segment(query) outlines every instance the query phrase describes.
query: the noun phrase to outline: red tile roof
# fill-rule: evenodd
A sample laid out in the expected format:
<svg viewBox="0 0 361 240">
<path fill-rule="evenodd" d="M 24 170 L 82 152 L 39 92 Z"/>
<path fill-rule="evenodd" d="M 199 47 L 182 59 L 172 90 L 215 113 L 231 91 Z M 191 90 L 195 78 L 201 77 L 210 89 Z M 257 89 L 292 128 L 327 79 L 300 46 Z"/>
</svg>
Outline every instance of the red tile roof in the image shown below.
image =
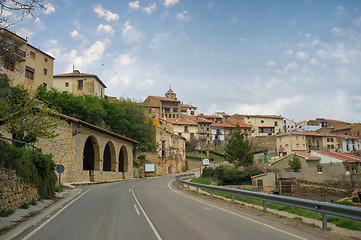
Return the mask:
<svg viewBox="0 0 361 240">
<path fill-rule="evenodd" d="M 357 124 L 352 124 L 348 125 L 344 125 L 339 127 L 335 127 L 333 131 L 350 130 L 348 129 L 350 129 L 356 125 Z"/>
<path fill-rule="evenodd" d="M 297 131 L 294 131 L 290 132 L 282 133 L 275 136 L 280 136 L 295 135 L 299 135 L 303 136 L 301 135 L 308 136 L 317 136 L 322 137 L 322 134 L 315 132 L 311 132 Z"/>
<path fill-rule="evenodd" d="M 229 123 L 225 122 L 213 122 L 211 125 L 211 127 L 220 127 L 231 128 L 235 128 L 235 126 Z"/>
<path fill-rule="evenodd" d="M 61 74 L 53 75 L 53 78 L 67 78 L 74 77 L 72 78 L 83 77 L 93 77 L 97 79 L 104 88 L 107 88 L 105 84 L 99 79 L 97 75 L 92 74 L 78 73 L 64 73 L 66 74 Z"/>
<path fill-rule="evenodd" d="M 166 122 L 170 123 L 174 125 L 189 125 L 196 126 L 198 125 L 194 123 L 181 118 L 182 119 L 166 119 Z"/>
<path fill-rule="evenodd" d="M 156 96 L 148 96 L 148 98 L 153 98 L 163 101 L 179 102 L 181 101 L 169 98 Z"/>
<path fill-rule="evenodd" d="M 238 124 L 241 128 L 251 128 L 251 126 L 243 122 L 241 121 L 243 120 L 237 119 L 229 119 L 225 120 L 225 121 L 235 126 L 235 128 Z"/>
<path fill-rule="evenodd" d="M 336 158 L 344 161 L 351 162 L 361 162 L 361 158 L 359 157 L 344 153 L 333 152 L 315 151 L 316 152 L 320 154 Z"/>
<path fill-rule="evenodd" d="M 307 160 L 320 160 L 321 158 L 317 156 L 311 155 L 310 153 L 306 152 L 295 152 L 295 154 L 303 157 Z"/>
<path fill-rule="evenodd" d="M 193 120 L 198 122 L 199 123 L 210 123 L 208 124 L 214 123 L 210 120 L 208 120 L 200 117 L 192 116 L 187 115 L 186 117 Z"/>
<path fill-rule="evenodd" d="M 209 118 L 213 118 L 222 119 L 222 117 L 214 115 L 204 115 L 200 117 Z"/>
<path fill-rule="evenodd" d="M 184 108 L 193 108 L 197 109 L 197 107 L 191 105 L 185 104 L 181 104 L 180 106 Z"/>
<path fill-rule="evenodd" d="M 253 117 L 266 118 L 270 118 L 283 119 L 283 117 L 275 115 L 242 115 L 240 116 L 247 117 Z"/>
</svg>

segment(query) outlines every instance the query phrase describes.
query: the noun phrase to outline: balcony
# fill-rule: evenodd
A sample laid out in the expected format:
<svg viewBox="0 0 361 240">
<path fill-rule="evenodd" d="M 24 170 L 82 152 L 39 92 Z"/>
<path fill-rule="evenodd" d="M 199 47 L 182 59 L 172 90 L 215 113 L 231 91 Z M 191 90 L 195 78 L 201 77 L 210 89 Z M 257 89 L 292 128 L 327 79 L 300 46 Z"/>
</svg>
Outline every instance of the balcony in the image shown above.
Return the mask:
<svg viewBox="0 0 361 240">
<path fill-rule="evenodd" d="M 25 61 L 26 56 L 26 52 L 22 50 L 20 50 L 18 45 L 9 43 L 4 41 L 0 41 L 0 51 L 3 57 L 6 57 L 14 59 L 16 61 Z"/>
</svg>

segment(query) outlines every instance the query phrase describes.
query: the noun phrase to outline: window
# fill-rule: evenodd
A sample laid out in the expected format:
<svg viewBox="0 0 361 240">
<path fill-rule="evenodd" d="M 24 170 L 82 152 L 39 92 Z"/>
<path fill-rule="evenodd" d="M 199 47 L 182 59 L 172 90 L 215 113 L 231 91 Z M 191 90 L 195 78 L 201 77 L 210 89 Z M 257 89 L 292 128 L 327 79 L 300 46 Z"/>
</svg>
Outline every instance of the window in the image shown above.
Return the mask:
<svg viewBox="0 0 361 240">
<path fill-rule="evenodd" d="M 83 80 L 78 80 L 78 90 L 83 90 Z"/>
<path fill-rule="evenodd" d="M 278 126 L 278 122 L 276 120 L 275 122 L 275 126 Z"/>
<path fill-rule="evenodd" d="M 10 59 L 5 59 L 4 64 L 4 68 L 10 71 L 14 71 L 15 65 L 15 61 Z"/>
<path fill-rule="evenodd" d="M 27 66 L 26 65 L 25 77 L 30 79 L 34 79 L 34 74 L 35 70 Z"/>
<path fill-rule="evenodd" d="M 261 120 L 261 123 L 264 123 L 264 120 Z"/>
<path fill-rule="evenodd" d="M 43 59 L 45 60 L 43 61 L 48 62 L 48 59 L 46 58 Z"/>
<path fill-rule="evenodd" d="M 46 75 L 47 75 L 47 69 L 45 67 L 43 70 L 43 74 Z"/>
<path fill-rule="evenodd" d="M 194 115 L 194 111 L 192 111 L 190 112 L 193 117 Z"/>
<path fill-rule="evenodd" d="M 323 169 L 322 166 L 317 166 L 317 172 L 319 173 L 323 173 Z"/>
<path fill-rule="evenodd" d="M 31 51 L 30 53 L 30 57 L 33 59 L 35 59 L 35 52 Z"/>
<path fill-rule="evenodd" d="M 185 126 L 184 129 L 185 132 L 188 132 L 188 126 Z"/>
<path fill-rule="evenodd" d="M 46 88 L 47 87 L 47 83 L 42 83 L 42 85 Z"/>
<path fill-rule="evenodd" d="M 67 82 L 65 82 L 65 87 L 69 87 L 69 83 Z"/>
</svg>

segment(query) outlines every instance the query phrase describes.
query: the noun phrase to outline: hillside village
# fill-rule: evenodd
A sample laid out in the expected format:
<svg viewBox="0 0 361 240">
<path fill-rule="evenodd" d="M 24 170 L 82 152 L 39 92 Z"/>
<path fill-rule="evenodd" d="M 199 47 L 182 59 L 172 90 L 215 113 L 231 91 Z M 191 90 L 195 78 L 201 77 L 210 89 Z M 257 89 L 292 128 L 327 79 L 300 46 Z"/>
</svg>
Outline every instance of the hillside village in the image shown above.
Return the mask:
<svg viewBox="0 0 361 240">
<path fill-rule="evenodd" d="M 291 116 L 265 115 L 228 114 L 221 111 L 213 113 L 201 113 L 196 106 L 188 105 L 178 99 L 175 91 L 169 89 L 164 96 L 149 96 L 142 102 L 138 104 L 152 120 L 156 130 L 156 139 L 158 147 L 156 153 L 138 153 L 144 157 L 133 159 L 132 152 L 137 142 L 124 136 L 119 135 L 82 121 L 61 114 L 57 115 L 63 122 L 58 130 L 61 134 L 58 140 L 39 141 L 36 145 L 53 154 L 56 164 L 64 164 L 67 171 L 64 176 L 64 180 L 69 182 L 90 181 L 129 178 L 140 175 L 139 171 L 133 168 L 133 161 L 143 165 L 142 158 L 147 163 L 156 163 L 155 174 L 160 175 L 176 173 L 196 167 L 201 165 L 186 160 L 186 145 L 193 144 L 197 149 L 207 153 L 211 151 L 222 153 L 229 138 L 238 126 L 242 129 L 244 136 L 252 143 L 253 151 L 260 153 L 263 157 L 256 159 L 255 163 L 260 164 L 265 171 L 287 175 L 287 177 L 294 176 L 302 173 L 293 173 L 287 164 L 288 160 L 296 156 L 301 157 L 303 177 L 318 181 L 323 180 L 348 179 L 350 175 L 360 172 L 361 157 L 361 123 L 349 123 L 331 119 L 319 118 L 298 122 L 293 121 Z M 5 29 L 0 29 L 1 39 L 2 72 L 8 75 L 12 80 L 14 85 L 22 84 L 30 93 L 34 93 L 39 85 L 44 85 L 47 89 L 55 88 L 62 92 L 68 92 L 78 95 L 88 94 L 102 98 L 106 98 L 110 101 L 116 101 L 115 97 L 107 96 L 105 91 L 107 87 L 99 77 L 92 73 L 83 73 L 75 69 L 70 73 L 53 74 L 54 57 L 29 44 L 27 40 Z M 255 177 L 256 184 L 264 184 L 267 180 L 264 175 Z M 7 134 L 2 131 L 3 136 Z"/>
</svg>

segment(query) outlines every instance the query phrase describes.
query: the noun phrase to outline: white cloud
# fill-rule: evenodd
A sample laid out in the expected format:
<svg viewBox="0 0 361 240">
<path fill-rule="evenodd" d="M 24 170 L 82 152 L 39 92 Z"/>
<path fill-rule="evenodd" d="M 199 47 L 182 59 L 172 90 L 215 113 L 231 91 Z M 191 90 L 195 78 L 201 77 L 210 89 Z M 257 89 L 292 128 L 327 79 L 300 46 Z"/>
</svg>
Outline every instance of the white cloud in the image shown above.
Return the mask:
<svg viewBox="0 0 361 240">
<path fill-rule="evenodd" d="M 321 49 L 322 50 L 318 50 L 316 53 L 316 55 L 322 58 L 322 57 L 326 56 L 326 52 L 325 51 Z"/>
<path fill-rule="evenodd" d="M 44 13 L 47 15 L 55 12 L 56 10 L 54 6 L 49 2 L 44 5 L 45 6 L 45 10 Z"/>
<path fill-rule="evenodd" d="M 243 42 L 247 41 L 247 39 L 243 37 L 243 38 L 238 39 L 240 40 L 238 41 Z"/>
<path fill-rule="evenodd" d="M 284 55 L 291 55 L 295 52 L 292 50 L 286 50 L 288 51 L 284 51 Z"/>
<path fill-rule="evenodd" d="M 337 6 L 336 9 L 336 14 L 343 14 L 344 10 L 344 6 Z"/>
<path fill-rule="evenodd" d="M 99 26 L 98 24 L 97 30 L 100 31 L 104 31 L 108 33 L 112 34 L 114 33 L 114 29 L 111 27 L 113 26 L 100 24 Z"/>
<path fill-rule="evenodd" d="M 118 57 L 117 61 L 118 61 L 120 65 L 126 65 L 134 63 L 136 61 L 136 57 L 132 54 L 130 53 L 126 53 L 128 54 L 123 54 Z"/>
<path fill-rule="evenodd" d="M 311 59 L 310 59 L 309 63 L 314 65 L 318 63 L 318 60 L 314 58 L 313 58 Z"/>
<path fill-rule="evenodd" d="M 267 83 L 266 88 L 270 88 L 274 86 L 275 85 L 279 84 L 283 82 L 284 81 L 276 77 L 272 77 L 270 81 Z"/>
<path fill-rule="evenodd" d="M 227 112 L 233 112 L 249 114 L 278 114 L 282 112 L 285 108 L 290 106 L 291 105 L 301 102 L 302 98 L 299 96 L 293 96 L 295 97 L 287 98 L 283 98 L 277 99 L 271 102 L 266 103 L 252 104 L 236 104 L 227 110 Z"/>
<path fill-rule="evenodd" d="M 292 63 L 288 63 L 285 68 L 286 71 L 293 70 L 295 70 L 299 68 L 299 65 L 295 62 L 290 62 Z"/>
<path fill-rule="evenodd" d="M 344 36 L 345 34 L 345 33 L 343 28 L 340 28 L 336 26 L 337 27 L 332 28 L 330 31 L 330 33 L 337 37 Z"/>
<path fill-rule="evenodd" d="M 145 81 L 138 84 L 137 84 L 136 88 L 139 89 L 148 89 L 154 85 L 154 81 L 150 79 L 146 79 Z"/>
<path fill-rule="evenodd" d="M 77 69 L 86 69 L 88 65 L 102 58 L 103 55 L 106 48 L 110 43 L 110 41 L 106 39 L 103 41 L 98 41 L 96 42 L 91 46 L 80 54 L 79 54 L 77 50 L 73 49 L 69 53 L 65 54 L 65 57 L 71 62 L 68 67 L 69 69 L 73 64 L 75 65 Z"/>
<path fill-rule="evenodd" d="M 156 4 L 154 1 L 153 4 L 147 7 L 146 7 L 143 9 L 145 13 L 146 12 L 149 16 L 155 9 L 156 11 Z"/>
<path fill-rule="evenodd" d="M 155 50 L 159 49 L 165 46 L 166 43 L 168 39 L 169 35 L 169 33 L 168 32 L 165 32 L 161 33 L 157 33 L 152 40 L 151 47 Z"/>
<path fill-rule="evenodd" d="M 135 9 L 139 9 L 140 8 L 139 3 L 139 1 L 133 1 L 135 2 L 130 2 L 129 5 L 130 8 Z"/>
<path fill-rule="evenodd" d="M 177 4 L 179 1 L 180 0 L 165 0 L 164 2 L 164 6 L 168 7 L 169 6 Z"/>
<path fill-rule="evenodd" d="M 187 10 L 185 10 L 182 12 L 177 14 L 176 17 L 177 19 L 181 21 L 188 20 L 189 18 L 189 14 Z"/>
<path fill-rule="evenodd" d="M 276 66 L 276 62 L 272 61 L 267 61 L 266 64 L 266 66 L 271 67 L 275 67 Z"/>
<path fill-rule="evenodd" d="M 307 59 L 309 57 L 307 53 L 305 52 L 300 51 L 296 53 L 296 58 L 303 60 Z"/>
<path fill-rule="evenodd" d="M 361 17 L 356 19 L 353 21 L 356 25 L 361 25 Z"/>
<path fill-rule="evenodd" d="M 74 30 L 74 31 L 70 33 L 72 34 L 70 34 L 72 38 L 78 38 L 82 36 L 78 31 Z"/>
<path fill-rule="evenodd" d="M 118 14 L 116 14 L 104 9 L 101 5 L 98 5 L 94 10 L 95 14 L 96 12 L 98 16 L 98 18 L 104 17 L 104 20 L 105 18 L 108 22 L 111 21 L 118 20 L 119 18 Z"/>
<path fill-rule="evenodd" d="M 142 39 L 142 33 L 137 31 L 131 24 L 129 20 L 123 25 L 122 36 L 123 40 L 127 42 L 127 43 L 131 43 L 138 42 Z"/>
<path fill-rule="evenodd" d="M 312 45 L 318 45 L 322 42 L 318 39 L 316 39 L 312 41 Z"/>
<path fill-rule="evenodd" d="M 125 75 L 121 76 L 115 76 L 111 77 L 109 82 L 108 83 L 109 87 L 115 87 L 120 85 L 121 83 L 121 87 L 128 87 L 130 83 L 130 77 L 128 76 Z"/>
<path fill-rule="evenodd" d="M 30 30 L 26 28 L 20 28 L 17 32 L 16 30 L 16 34 L 24 38 L 32 38 L 32 37 L 34 34 L 35 33 Z"/>
<path fill-rule="evenodd" d="M 305 36 L 307 39 L 311 39 L 310 38 L 312 35 L 308 33 L 306 33 Z"/>
</svg>

